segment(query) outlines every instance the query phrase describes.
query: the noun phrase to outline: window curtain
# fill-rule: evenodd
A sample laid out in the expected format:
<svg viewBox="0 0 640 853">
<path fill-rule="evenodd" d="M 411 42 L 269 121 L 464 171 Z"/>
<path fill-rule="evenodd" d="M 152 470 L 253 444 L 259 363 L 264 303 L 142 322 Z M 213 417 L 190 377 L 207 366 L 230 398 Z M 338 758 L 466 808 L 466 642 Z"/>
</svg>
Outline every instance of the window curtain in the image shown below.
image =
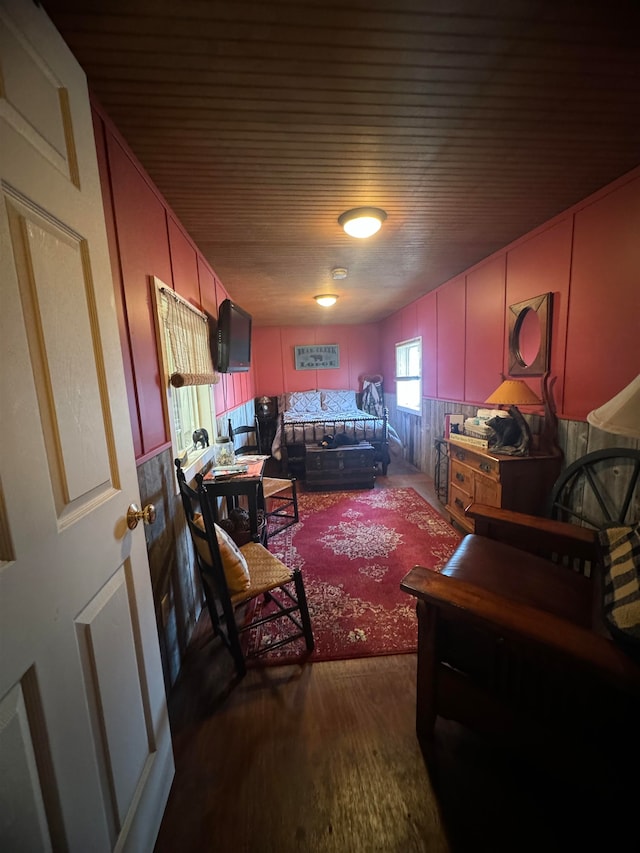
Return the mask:
<svg viewBox="0 0 640 853">
<path fill-rule="evenodd" d="M 211 355 L 210 340 L 210 322 L 207 316 L 190 305 L 180 297 L 167 288 L 161 288 L 161 319 L 165 329 L 168 343 L 170 366 L 170 383 L 175 387 L 182 387 L 188 385 L 205 385 L 214 384 L 219 381 L 219 375 L 215 372 Z"/>
</svg>

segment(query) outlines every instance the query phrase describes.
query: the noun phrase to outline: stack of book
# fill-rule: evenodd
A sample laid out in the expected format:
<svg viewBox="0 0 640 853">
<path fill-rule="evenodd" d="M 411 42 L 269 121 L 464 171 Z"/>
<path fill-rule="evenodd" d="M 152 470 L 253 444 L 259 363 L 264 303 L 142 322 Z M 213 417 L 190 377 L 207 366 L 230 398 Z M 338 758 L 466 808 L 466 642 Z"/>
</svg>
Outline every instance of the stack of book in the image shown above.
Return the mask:
<svg viewBox="0 0 640 853">
<path fill-rule="evenodd" d="M 212 467 L 206 476 L 213 479 L 232 476 L 232 475 L 247 472 L 249 467 L 249 463 L 236 463 L 228 465 L 216 466 Z"/>
<path fill-rule="evenodd" d="M 488 440 L 462 434 L 451 433 L 449 436 L 449 440 L 454 443 L 475 447 L 480 449 L 487 450 L 489 446 Z"/>
</svg>

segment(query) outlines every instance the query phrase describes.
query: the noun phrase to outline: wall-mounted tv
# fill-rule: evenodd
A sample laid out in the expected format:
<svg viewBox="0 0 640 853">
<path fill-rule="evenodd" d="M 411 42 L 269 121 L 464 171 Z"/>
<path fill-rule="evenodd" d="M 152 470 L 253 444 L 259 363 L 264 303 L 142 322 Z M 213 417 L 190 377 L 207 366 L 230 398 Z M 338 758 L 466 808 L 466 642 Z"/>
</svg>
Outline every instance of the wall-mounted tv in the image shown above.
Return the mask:
<svg viewBox="0 0 640 853">
<path fill-rule="evenodd" d="M 217 370 L 222 373 L 246 372 L 250 369 L 252 316 L 230 300 L 226 298 L 219 307 L 217 334 Z"/>
</svg>

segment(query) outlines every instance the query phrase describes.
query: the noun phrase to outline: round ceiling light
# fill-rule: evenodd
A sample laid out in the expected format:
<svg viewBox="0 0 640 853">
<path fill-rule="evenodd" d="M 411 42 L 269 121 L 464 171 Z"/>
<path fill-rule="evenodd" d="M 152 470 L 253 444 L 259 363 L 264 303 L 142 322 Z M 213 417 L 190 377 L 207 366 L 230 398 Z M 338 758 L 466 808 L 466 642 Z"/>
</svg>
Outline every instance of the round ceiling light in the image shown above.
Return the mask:
<svg viewBox="0 0 640 853">
<path fill-rule="evenodd" d="M 351 236 L 359 238 L 366 238 L 371 236 L 379 230 L 383 222 L 387 217 L 386 212 L 378 208 L 372 207 L 362 207 L 349 210 L 340 215 L 337 222 L 344 228 L 345 232 Z"/>
<path fill-rule="evenodd" d="M 324 307 L 329 307 L 335 304 L 337 300 L 338 296 L 334 294 L 323 294 L 314 296 L 314 298 L 318 304 Z"/>
<path fill-rule="evenodd" d="M 349 271 L 345 268 L 336 267 L 331 270 L 331 275 L 333 280 L 342 280 L 346 279 Z"/>
</svg>

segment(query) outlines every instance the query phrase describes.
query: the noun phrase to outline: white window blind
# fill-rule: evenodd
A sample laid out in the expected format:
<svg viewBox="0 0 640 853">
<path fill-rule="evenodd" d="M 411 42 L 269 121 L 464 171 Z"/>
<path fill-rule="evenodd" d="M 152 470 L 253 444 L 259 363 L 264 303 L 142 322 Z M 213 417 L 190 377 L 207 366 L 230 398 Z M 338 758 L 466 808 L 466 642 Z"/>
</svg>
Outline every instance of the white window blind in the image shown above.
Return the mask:
<svg viewBox="0 0 640 853">
<path fill-rule="evenodd" d="M 210 385 L 218 382 L 219 376 L 214 370 L 209 341 L 210 328 L 207 316 L 192 306 L 168 288 L 162 286 L 159 290 L 159 315 L 165 331 L 168 344 L 168 356 L 170 363 L 170 382 L 175 387 L 182 387 L 186 385 Z"/>
<path fill-rule="evenodd" d="M 421 380 L 422 366 L 422 356 L 421 337 L 419 337 L 396 344 L 396 398 L 398 406 L 419 412 L 421 407 L 422 384 Z"/>
</svg>

